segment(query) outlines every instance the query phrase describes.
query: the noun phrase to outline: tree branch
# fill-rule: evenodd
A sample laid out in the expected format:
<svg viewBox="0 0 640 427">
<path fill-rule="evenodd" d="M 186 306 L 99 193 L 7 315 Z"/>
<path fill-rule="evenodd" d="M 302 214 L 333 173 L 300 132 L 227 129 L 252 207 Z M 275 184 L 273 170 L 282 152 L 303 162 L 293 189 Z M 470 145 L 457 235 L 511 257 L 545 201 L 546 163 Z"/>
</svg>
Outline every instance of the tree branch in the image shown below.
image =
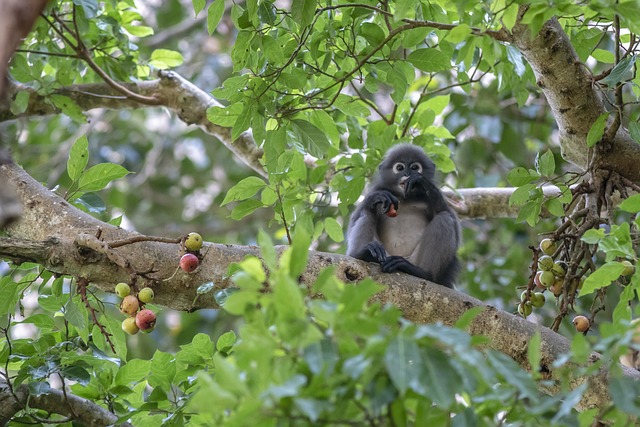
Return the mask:
<svg viewBox="0 0 640 427">
<path fill-rule="evenodd" d="M 27 407 L 42 410 L 48 413 L 61 415 L 88 427 L 99 427 L 116 425 L 126 427 L 132 427 L 130 423 L 117 423 L 119 417 L 104 408 L 86 399 L 54 389 L 39 395 L 30 394 L 27 385 L 23 384 L 12 392 L 5 381 L 0 381 L 0 425 L 5 425 L 20 411 Z"/>
</svg>

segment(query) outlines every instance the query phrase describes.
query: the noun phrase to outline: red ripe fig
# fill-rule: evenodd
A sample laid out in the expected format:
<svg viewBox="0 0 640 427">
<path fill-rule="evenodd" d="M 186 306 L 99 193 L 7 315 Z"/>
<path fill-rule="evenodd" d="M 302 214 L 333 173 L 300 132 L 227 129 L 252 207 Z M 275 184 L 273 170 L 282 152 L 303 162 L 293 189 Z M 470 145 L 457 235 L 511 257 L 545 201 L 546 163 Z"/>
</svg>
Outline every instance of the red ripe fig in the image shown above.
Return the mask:
<svg viewBox="0 0 640 427">
<path fill-rule="evenodd" d="M 190 273 L 197 269 L 199 265 L 199 261 L 196 255 L 188 253 L 181 257 L 180 262 L 180 267 L 184 272 Z"/>
<path fill-rule="evenodd" d="M 387 213 L 385 214 L 389 217 L 395 217 L 398 215 L 397 211 L 392 203 Z"/>
<path fill-rule="evenodd" d="M 156 316 L 154 312 L 148 309 L 143 309 L 137 314 L 135 318 L 135 322 L 138 328 L 143 331 L 151 329 L 155 326 L 156 320 Z"/>
</svg>

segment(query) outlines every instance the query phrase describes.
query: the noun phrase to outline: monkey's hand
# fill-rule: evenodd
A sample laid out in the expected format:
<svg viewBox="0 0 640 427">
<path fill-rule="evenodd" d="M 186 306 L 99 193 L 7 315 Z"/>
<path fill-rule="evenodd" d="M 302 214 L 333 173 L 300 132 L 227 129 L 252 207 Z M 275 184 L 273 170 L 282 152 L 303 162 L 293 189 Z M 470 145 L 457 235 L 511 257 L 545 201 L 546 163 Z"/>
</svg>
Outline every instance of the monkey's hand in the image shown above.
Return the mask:
<svg viewBox="0 0 640 427">
<path fill-rule="evenodd" d="M 405 183 L 405 193 L 408 198 L 420 198 L 422 197 L 426 198 L 432 210 L 436 213 L 444 211 L 448 209 L 448 206 L 441 192 L 432 181 L 423 176 L 418 174 L 414 174 L 409 177 Z"/>
<path fill-rule="evenodd" d="M 402 272 L 431 281 L 434 281 L 433 275 L 428 271 L 426 271 L 421 268 L 416 266 L 409 261 L 403 257 L 399 256 L 388 256 L 381 264 L 382 272 L 388 273 L 397 272 Z"/>
<path fill-rule="evenodd" d="M 367 261 L 372 261 L 377 262 L 381 264 L 387 259 L 387 255 L 386 251 L 381 243 L 377 241 L 373 241 L 365 246 L 365 251 L 368 251 L 372 258 Z"/>
<path fill-rule="evenodd" d="M 388 213 L 392 205 L 396 211 L 398 208 L 398 198 L 388 191 L 384 190 L 370 192 L 365 198 L 364 202 L 364 206 L 371 212 L 380 216 Z"/>
</svg>

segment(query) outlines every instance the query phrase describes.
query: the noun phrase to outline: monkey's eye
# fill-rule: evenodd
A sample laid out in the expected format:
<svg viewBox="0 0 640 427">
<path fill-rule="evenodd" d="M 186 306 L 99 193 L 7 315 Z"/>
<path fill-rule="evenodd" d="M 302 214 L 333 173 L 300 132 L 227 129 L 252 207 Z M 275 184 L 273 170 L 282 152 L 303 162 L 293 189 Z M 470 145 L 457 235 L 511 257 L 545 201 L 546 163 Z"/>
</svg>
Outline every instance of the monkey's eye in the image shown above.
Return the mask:
<svg viewBox="0 0 640 427">
<path fill-rule="evenodd" d="M 393 169 L 394 172 L 397 173 L 403 172 L 405 168 L 405 165 L 402 163 L 399 162 L 394 164 Z"/>
<path fill-rule="evenodd" d="M 420 173 L 422 172 L 422 165 L 418 163 L 412 163 L 410 167 L 412 171 L 416 171 Z"/>
</svg>

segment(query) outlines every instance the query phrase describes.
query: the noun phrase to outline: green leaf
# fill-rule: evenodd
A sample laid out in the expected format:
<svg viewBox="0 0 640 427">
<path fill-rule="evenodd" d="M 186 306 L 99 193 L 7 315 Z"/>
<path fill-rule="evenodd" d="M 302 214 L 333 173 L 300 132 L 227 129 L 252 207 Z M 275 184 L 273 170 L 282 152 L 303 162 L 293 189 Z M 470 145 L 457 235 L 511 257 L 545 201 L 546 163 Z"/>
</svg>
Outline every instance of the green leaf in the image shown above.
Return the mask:
<svg viewBox="0 0 640 427">
<path fill-rule="evenodd" d="M 544 203 L 544 206 L 550 214 L 557 217 L 561 217 L 565 215 L 564 208 L 562 202 L 556 198 L 551 198 Z"/>
<path fill-rule="evenodd" d="M 50 95 L 50 99 L 54 106 L 59 109 L 73 120 L 78 123 L 86 123 L 86 118 L 82 110 L 73 99 L 63 95 L 55 95 Z"/>
<path fill-rule="evenodd" d="M 294 236 L 292 245 L 290 249 L 289 272 L 292 277 L 296 278 L 304 272 L 307 264 L 309 247 L 311 243 L 311 237 L 307 234 L 300 231 Z"/>
<path fill-rule="evenodd" d="M 251 120 L 255 112 L 255 104 L 253 103 L 246 104 L 234 123 L 232 129 L 231 137 L 234 142 L 242 133 L 250 128 L 251 124 Z"/>
<path fill-rule="evenodd" d="M 256 177 L 247 177 L 239 182 L 228 191 L 221 205 L 221 207 L 231 202 L 245 200 L 252 197 L 267 185 L 263 179 Z"/>
<path fill-rule="evenodd" d="M 149 64 L 157 68 L 162 70 L 179 66 L 184 62 L 184 59 L 180 53 L 176 51 L 165 49 L 157 49 L 152 52 Z"/>
<path fill-rule="evenodd" d="M 555 159 L 553 154 L 551 150 L 547 150 L 544 154 L 540 155 L 539 152 L 536 158 L 536 169 L 542 176 L 551 177 L 555 172 Z"/>
<path fill-rule="evenodd" d="M 176 374 L 176 363 L 175 356 L 171 354 L 156 350 L 152 358 L 150 368 L 149 384 L 153 387 L 161 387 L 165 392 L 169 392 L 171 390 L 171 386 Z"/>
<path fill-rule="evenodd" d="M 616 65 L 608 76 L 600 81 L 609 86 L 614 86 L 632 77 L 632 71 L 634 67 L 636 60 L 636 56 L 632 55 L 625 58 Z"/>
<path fill-rule="evenodd" d="M 66 320 L 74 326 L 79 329 L 83 329 L 87 327 L 88 313 L 86 308 L 81 301 L 77 301 L 72 299 L 67 301 L 64 308 L 64 316 Z"/>
<path fill-rule="evenodd" d="M 603 229 L 591 229 L 586 231 L 583 235 L 581 239 L 582 240 L 586 243 L 591 244 L 595 244 L 605 237 L 606 233 Z"/>
<path fill-rule="evenodd" d="M 262 258 L 268 270 L 274 270 L 277 266 L 277 258 L 275 249 L 271 238 L 263 228 L 259 228 L 258 233 L 257 242 L 260 247 Z"/>
<path fill-rule="evenodd" d="M 220 336 L 216 342 L 216 350 L 221 352 L 228 353 L 233 347 L 237 340 L 237 337 L 234 331 L 228 331 Z"/>
<path fill-rule="evenodd" d="M 67 366 L 62 369 L 60 373 L 66 379 L 74 381 L 84 386 L 88 385 L 91 379 L 91 376 L 88 371 L 84 368 L 80 366 L 75 365 L 73 366 Z"/>
<path fill-rule="evenodd" d="M 478 306 L 467 310 L 459 317 L 454 326 L 459 329 L 464 330 L 468 328 L 478 315 L 484 311 L 487 308 L 483 306 Z"/>
<path fill-rule="evenodd" d="M 420 351 L 415 341 L 406 337 L 405 335 L 399 334 L 391 340 L 384 354 L 384 359 L 386 370 L 394 385 L 403 396 L 409 388 L 411 384 L 421 377 L 423 373 L 422 371 L 423 361 Z"/>
<path fill-rule="evenodd" d="M 36 275 L 32 274 L 28 274 L 18 283 L 14 282 L 10 276 L 6 276 L 0 279 L 0 316 L 4 316 L 8 314 L 13 314 L 18 300 L 22 297 L 22 292 L 32 284 L 32 281 L 36 279 Z"/>
<path fill-rule="evenodd" d="M 596 144 L 601 140 L 605 130 L 608 117 L 609 117 L 609 113 L 604 113 L 597 118 L 591 126 L 587 136 L 587 146 L 592 147 Z"/>
<path fill-rule="evenodd" d="M 327 217 L 324 222 L 325 229 L 330 238 L 336 242 L 341 242 L 344 240 L 344 236 L 343 231 L 341 226 L 335 218 Z"/>
<path fill-rule="evenodd" d="M 210 107 L 207 111 L 207 117 L 210 122 L 224 127 L 232 127 L 237 120 L 238 120 L 238 116 L 242 113 L 243 107 L 241 103 L 234 103 L 227 107 L 217 107 L 219 106 Z"/>
<path fill-rule="evenodd" d="M 531 372 L 537 373 L 540 369 L 541 355 L 541 335 L 538 329 L 529 342 L 527 353 L 529 363 L 531 368 Z"/>
<path fill-rule="evenodd" d="M 635 194 L 624 200 L 618 207 L 625 212 L 636 213 L 640 212 L 640 194 Z"/>
<path fill-rule="evenodd" d="M 637 143 L 640 143 L 640 124 L 636 121 L 631 121 L 628 126 L 631 138 Z"/>
<path fill-rule="evenodd" d="M 507 176 L 507 181 L 513 186 L 519 187 L 533 182 L 540 178 L 540 174 L 537 172 L 530 169 L 528 170 L 522 167 L 516 167 L 509 172 Z"/>
<path fill-rule="evenodd" d="M 201 11 L 202 11 L 206 5 L 206 0 L 192 0 L 192 2 L 196 18 Z"/>
<path fill-rule="evenodd" d="M 87 211 L 94 214 L 100 214 L 106 211 L 106 205 L 100 196 L 95 193 L 86 193 L 72 201 L 77 206 L 83 208 Z"/>
<path fill-rule="evenodd" d="M 243 218 L 252 213 L 263 206 L 262 202 L 258 200 L 253 199 L 249 199 L 242 202 L 235 206 L 229 216 L 231 219 L 238 220 Z"/>
<path fill-rule="evenodd" d="M 10 110 L 15 116 L 20 115 L 26 111 L 28 107 L 30 97 L 29 92 L 25 91 L 20 91 L 15 95 L 15 99 L 11 103 Z"/>
<path fill-rule="evenodd" d="M 294 21 L 298 23 L 301 27 L 305 27 L 309 25 L 313 20 L 315 13 L 317 4 L 317 0 L 293 0 L 291 6 L 291 11 Z"/>
<path fill-rule="evenodd" d="M 121 320 L 109 315 L 101 316 L 101 323 L 106 326 L 107 332 L 112 335 L 109 337 L 114 345 L 116 355 L 122 360 L 127 360 L 127 347 L 125 333 L 122 329 Z M 96 334 L 95 324 L 94 326 L 92 336 Z"/>
<path fill-rule="evenodd" d="M 195 290 L 198 295 L 202 295 L 212 291 L 215 287 L 215 286 L 214 282 L 208 282 L 201 285 Z"/>
<path fill-rule="evenodd" d="M 86 18 L 90 19 L 95 17 L 97 14 L 99 9 L 98 0 L 73 0 L 73 4 L 80 6 L 83 10 Z"/>
<path fill-rule="evenodd" d="M 85 171 L 79 179 L 78 190 L 87 192 L 92 191 L 98 191 L 106 187 L 111 182 L 117 179 L 119 179 L 127 175 L 129 171 L 120 165 L 109 163 L 102 163 L 94 166 Z"/>
<path fill-rule="evenodd" d="M 145 379 L 149 375 L 151 362 L 148 360 L 132 359 L 118 369 L 115 379 L 115 384 L 120 385 L 129 386 L 133 383 L 139 382 Z"/>
<path fill-rule="evenodd" d="M 324 132 L 323 132 L 317 127 L 311 123 L 305 120 L 298 120 L 292 120 L 292 127 L 295 133 L 299 138 L 299 140 L 308 152 L 313 156 L 319 158 L 324 158 L 329 152 L 332 147 Z"/>
<path fill-rule="evenodd" d="M 600 62 L 613 64 L 615 61 L 615 56 L 611 51 L 602 49 L 595 49 L 591 54 L 592 57 Z"/>
<path fill-rule="evenodd" d="M 601 288 L 609 286 L 613 281 L 617 279 L 625 268 L 622 263 L 616 261 L 612 261 L 603 265 L 587 277 L 579 294 L 579 297 L 590 294 Z"/>
<path fill-rule="evenodd" d="M 87 135 L 82 135 L 75 142 L 70 151 L 67 163 L 67 172 L 72 181 L 77 181 L 84 170 L 88 162 L 89 156 Z"/>
<path fill-rule="evenodd" d="M 410 62 L 418 69 L 425 72 L 439 72 L 449 70 L 451 67 L 451 62 L 449 57 L 444 53 L 438 49 L 434 48 L 421 48 L 423 49 L 418 49 L 410 53 L 407 59 Z"/>
<path fill-rule="evenodd" d="M 209 7 L 207 14 L 207 27 L 209 35 L 212 35 L 215 31 L 224 13 L 225 5 L 225 0 L 214 0 L 212 4 Z"/>
</svg>

